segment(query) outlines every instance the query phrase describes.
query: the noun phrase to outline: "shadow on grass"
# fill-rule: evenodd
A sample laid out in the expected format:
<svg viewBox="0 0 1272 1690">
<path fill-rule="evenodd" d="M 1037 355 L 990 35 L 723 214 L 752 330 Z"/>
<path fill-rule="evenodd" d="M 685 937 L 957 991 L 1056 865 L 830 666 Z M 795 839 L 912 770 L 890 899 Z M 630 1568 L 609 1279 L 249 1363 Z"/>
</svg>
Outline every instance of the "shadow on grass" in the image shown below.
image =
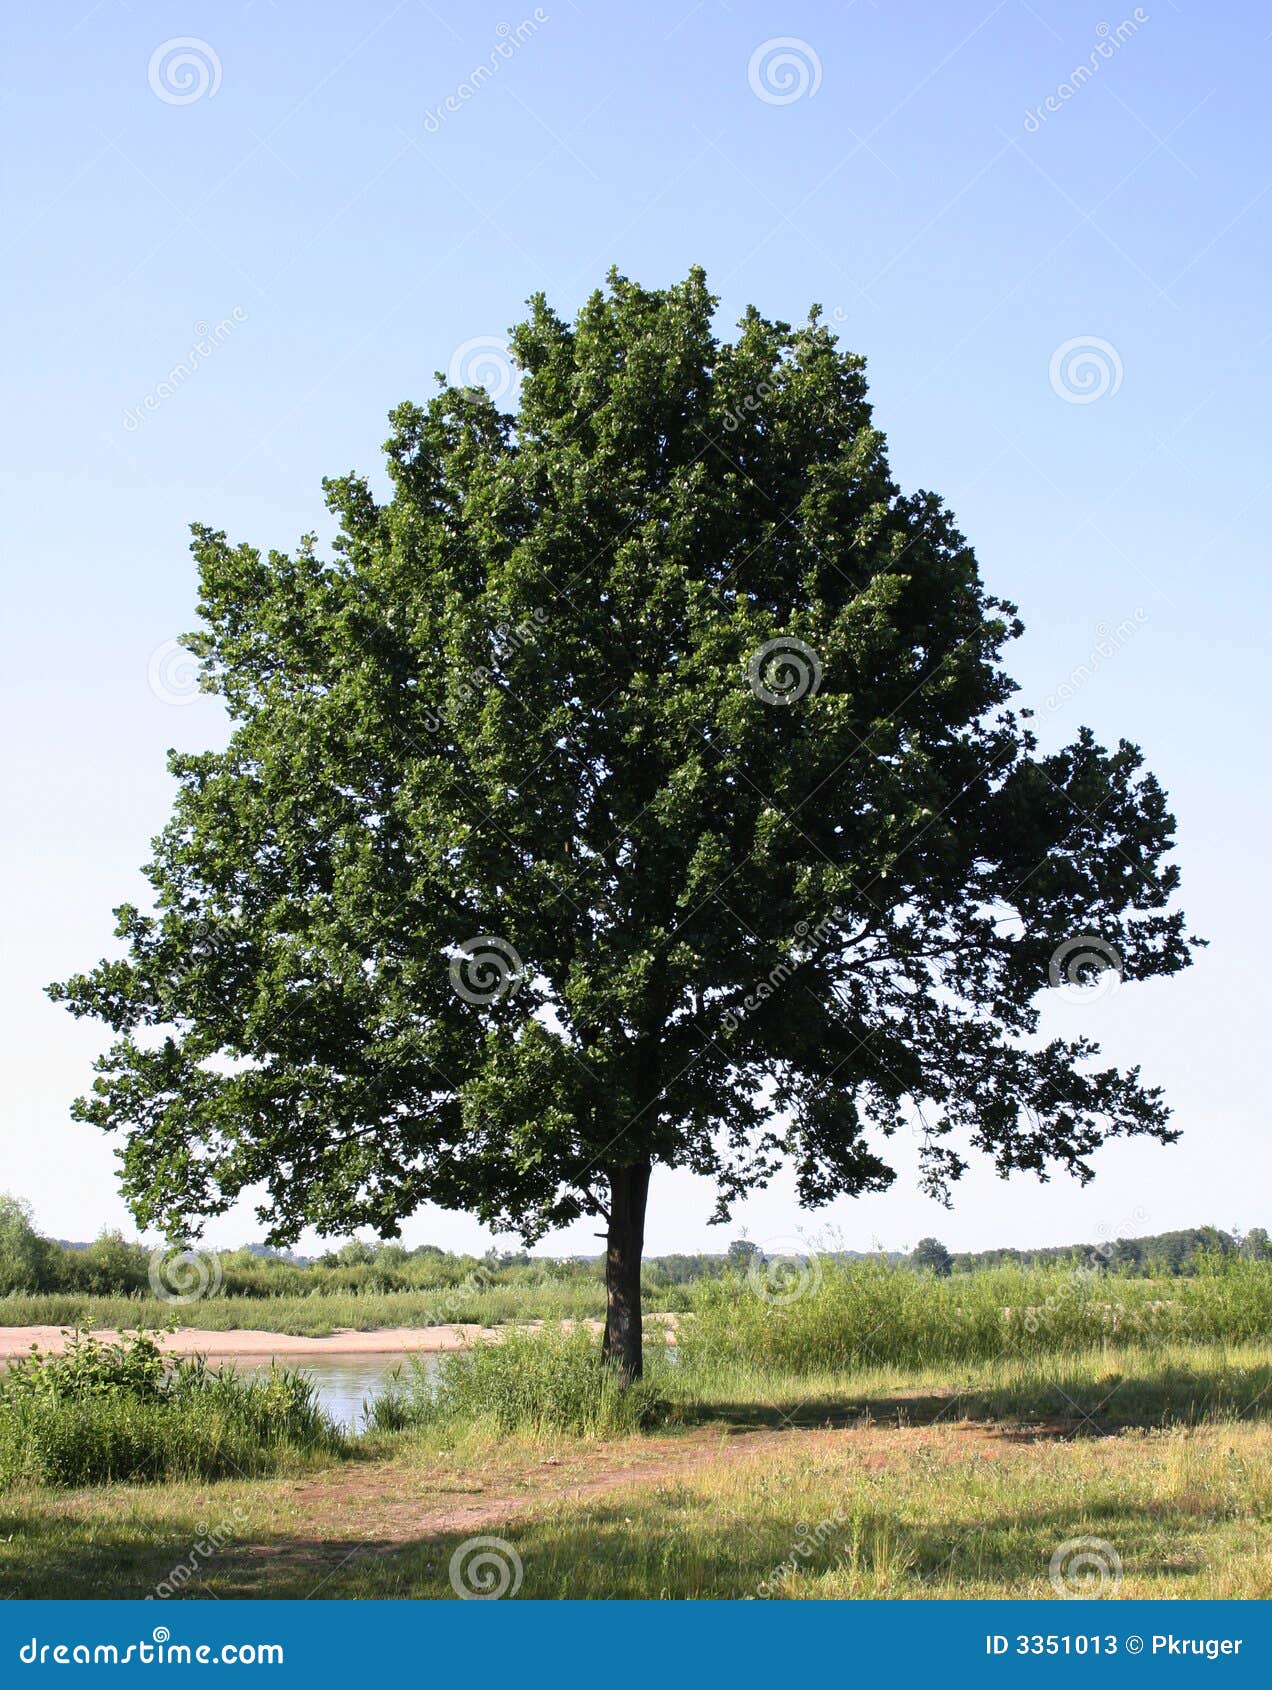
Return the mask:
<svg viewBox="0 0 1272 1690">
<path fill-rule="evenodd" d="M 776 1569 L 787 1566 L 796 1593 L 843 1596 L 960 1594 L 970 1590 L 1049 1596 L 1048 1559 L 1064 1539 L 1089 1533 L 1110 1540 L 1130 1575 L 1175 1580 L 1195 1575 L 1199 1517 L 1172 1502 L 1138 1502 L 1094 1488 L 1063 1509 L 1029 1497 L 1017 1511 L 916 1526 L 828 1481 L 825 1509 L 833 1524 L 803 1555 L 810 1520 L 785 1511 L 770 1492 L 754 1510 L 744 1490 L 715 1517 L 686 1476 L 649 1481 L 635 1474 L 619 1493 L 583 1499 L 547 1496 L 509 1502 L 507 1514 L 462 1530 L 426 1532 L 408 1542 L 354 1536 L 355 1519 L 333 1499 L 333 1518 L 309 1533 L 261 1532 L 234 1513 L 251 1491 L 214 1485 L 185 1507 L 157 1486 L 91 1492 L 0 1496 L 0 1597 L 142 1597 L 167 1588 L 174 1596 L 451 1598 L 450 1563 L 455 1550 L 472 1534 L 497 1536 L 511 1544 L 524 1569 L 523 1597 L 745 1597 L 780 1582 Z M 1058 1369 L 1053 1379 L 905 1394 L 823 1394 L 809 1401 L 725 1402 L 678 1410 L 682 1425 L 711 1425 L 725 1436 L 757 1429 L 925 1425 L 966 1420 L 992 1424 L 997 1437 L 1022 1443 L 1098 1436 L 1124 1429 L 1272 1419 L 1272 1366 L 1162 1365 L 1155 1373 L 1110 1361 L 1107 1372 Z"/>
<path fill-rule="evenodd" d="M 1061 1544 L 1080 1533 L 1107 1537 L 1128 1574 L 1182 1581 L 1200 1570 L 1201 1562 L 1179 1555 L 1177 1544 L 1196 1526 L 1191 1517 L 1125 1506 L 1078 1511 L 1048 1507 L 917 1527 L 882 1508 L 859 1510 L 840 1521 L 811 1522 L 791 1511 L 739 1529 L 736 1519 L 702 1522 L 700 1501 L 690 1499 L 679 1507 L 669 1499 L 658 1523 L 633 1513 L 620 1499 L 589 1509 L 585 1519 L 534 1518 L 502 1529 L 524 1568 L 522 1598 L 639 1599 L 643 1598 L 730 1599 L 776 1596 L 851 1598 L 952 1596 L 990 1589 L 997 1595 L 1058 1596 L 1048 1578 L 1051 1558 Z M 453 1536 L 414 1546 L 374 1568 L 348 1565 L 348 1594 L 446 1595 L 440 1582 L 460 1541 Z"/>
<path fill-rule="evenodd" d="M 733 1435 L 759 1429 L 850 1428 L 865 1423 L 920 1426 L 964 1420 L 995 1423 L 1004 1436 L 1031 1440 L 1041 1436 L 1106 1436 L 1133 1428 L 1154 1429 L 1235 1419 L 1260 1420 L 1272 1418 L 1272 1367 L 1170 1366 L 1149 1376 L 1111 1362 L 1106 1372 L 1093 1379 L 1090 1370 L 1060 1368 L 1032 1379 L 988 1387 L 981 1381 L 936 1391 L 839 1393 L 820 1392 L 801 1400 L 790 1385 L 771 1402 L 721 1400 L 677 1405 L 676 1416 L 685 1426 L 718 1425 Z"/>
<path fill-rule="evenodd" d="M 595 1503 L 579 1516 L 530 1516 L 483 1529 L 503 1544 L 502 1564 L 522 1570 L 518 1594 L 524 1598 L 648 1599 L 652 1597 L 732 1599 L 776 1595 L 844 1597 L 958 1595 L 972 1590 L 1048 1597 L 1050 1559 L 1061 1543 L 1079 1534 L 1107 1539 L 1130 1576 L 1174 1581 L 1192 1577 L 1204 1563 L 1178 1548 L 1195 1534 L 1196 1519 L 1183 1512 L 1097 1500 L 1079 1510 L 1046 1507 L 915 1528 L 882 1508 L 866 1509 L 814 1526 L 794 1513 L 771 1515 L 739 1531 L 736 1520 L 704 1519 L 701 1500 L 675 1489 Z M 470 1536 L 454 1530 L 403 1543 L 340 1537 L 312 1541 L 276 1536 L 248 1546 L 230 1546 L 172 1589 L 172 1598 L 455 1599 L 451 1565 Z M 141 1545 L 126 1527 L 93 1530 L 78 1541 L 26 1521 L 20 1569 L 6 1569 L 0 1587 L 5 1597 L 132 1598 L 148 1596 L 186 1562 L 199 1522 L 191 1518 L 187 1538 L 175 1526 L 164 1540 Z"/>
</svg>

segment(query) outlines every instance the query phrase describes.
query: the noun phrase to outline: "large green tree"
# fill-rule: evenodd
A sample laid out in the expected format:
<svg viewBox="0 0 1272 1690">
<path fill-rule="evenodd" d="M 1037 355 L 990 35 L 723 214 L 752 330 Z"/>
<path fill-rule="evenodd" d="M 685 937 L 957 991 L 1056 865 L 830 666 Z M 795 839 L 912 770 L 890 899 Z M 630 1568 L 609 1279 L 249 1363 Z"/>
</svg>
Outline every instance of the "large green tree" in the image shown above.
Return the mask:
<svg viewBox="0 0 1272 1690">
<path fill-rule="evenodd" d="M 1164 795 L 1130 743 L 1105 751 L 1085 730 L 1067 749 L 1040 753 L 999 661 L 1017 613 L 984 592 L 973 553 L 936 494 L 898 489 L 867 402 L 863 366 L 814 315 L 799 329 L 748 311 L 731 343 L 713 334 L 714 300 L 699 273 L 654 292 L 614 275 L 569 324 L 537 296 L 510 343 L 524 379 L 515 416 L 478 390 L 450 388 L 393 413 L 387 501 L 353 473 L 325 484 L 340 529 L 327 557 L 312 539 L 283 556 L 195 528 L 202 629 L 187 640 L 234 722 L 227 750 L 171 757 L 176 807 L 148 865 L 154 908 L 117 911 L 126 954 L 50 990 L 118 1035 L 78 1116 L 123 1136 L 123 1186 L 139 1220 L 186 1232 L 251 1192 L 274 1241 L 368 1225 L 387 1237 L 424 1201 L 468 1211 L 530 1240 L 585 1213 L 602 1218 L 607 1239 L 607 1351 L 629 1376 L 640 1370 L 640 1263 L 650 1169 L 660 1164 L 716 1177 L 720 1213 L 787 1161 L 807 1205 L 889 1186 L 888 1136 L 921 1121 L 925 1182 L 943 1194 L 978 1148 L 1004 1173 L 1060 1167 L 1089 1178 L 1089 1153 L 1114 1133 L 1173 1137 L 1160 1093 L 1099 1062 L 1090 1040 L 1037 1037 L 1040 993 L 1112 966 L 1129 981 L 1174 972 L 1188 962 Z"/>
</svg>

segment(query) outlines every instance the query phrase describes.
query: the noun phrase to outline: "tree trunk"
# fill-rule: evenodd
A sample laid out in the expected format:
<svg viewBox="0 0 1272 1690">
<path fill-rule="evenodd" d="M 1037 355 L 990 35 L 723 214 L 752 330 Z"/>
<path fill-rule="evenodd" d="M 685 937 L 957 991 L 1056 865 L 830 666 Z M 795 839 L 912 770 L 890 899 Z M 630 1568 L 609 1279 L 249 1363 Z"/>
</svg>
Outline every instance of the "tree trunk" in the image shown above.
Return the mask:
<svg viewBox="0 0 1272 1690">
<path fill-rule="evenodd" d="M 613 1169 L 610 1176 L 610 1209 L 607 1239 L 606 1268 L 607 1310 L 602 1355 L 616 1366 L 624 1386 L 641 1377 L 643 1364 L 642 1343 L 641 1276 L 645 1215 L 651 1166 L 647 1164 Z"/>
</svg>

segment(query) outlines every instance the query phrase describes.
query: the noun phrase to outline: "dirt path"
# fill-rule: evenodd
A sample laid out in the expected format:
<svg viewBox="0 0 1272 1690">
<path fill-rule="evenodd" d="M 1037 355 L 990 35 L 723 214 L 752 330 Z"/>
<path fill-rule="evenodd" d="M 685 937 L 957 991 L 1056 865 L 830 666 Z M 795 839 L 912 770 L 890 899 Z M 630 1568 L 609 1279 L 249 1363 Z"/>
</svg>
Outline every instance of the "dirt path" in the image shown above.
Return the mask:
<svg viewBox="0 0 1272 1690">
<path fill-rule="evenodd" d="M 595 1458 L 576 1458 L 569 1465 L 552 1456 L 525 1470 L 520 1477 L 476 1502 L 440 1503 L 435 1497 L 414 1499 L 402 1495 L 400 1475 L 371 1479 L 347 1470 L 299 1488 L 293 1500 L 300 1510 L 348 1522 L 353 1509 L 375 1516 L 375 1536 L 397 1543 L 505 1520 L 535 1504 L 600 1496 L 622 1487 L 653 1484 L 712 1465 L 732 1464 L 793 1436 L 810 1437 L 814 1434 L 761 1431 L 722 1438 L 718 1432 L 700 1438 L 644 1438 L 635 1456 L 625 1447 L 616 1467 L 614 1450 L 599 1450 Z M 485 1493 L 484 1480 L 465 1492 L 463 1471 L 452 1481 L 462 1494 Z"/>
<path fill-rule="evenodd" d="M 997 1457 L 1009 1453 L 1000 1428 L 961 1422 L 903 1428 L 872 1425 L 724 1432 L 717 1427 L 693 1433 L 604 1445 L 564 1462 L 552 1456 L 520 1469 L 509 1467 L 490 1479 L 461 1468 L 448 1474 L 344 1468 L 316 1480 L 298 1481 L 289 1499 L 287 1534 L 266 1542 L 239 1544 L 225 1556 L 248 1585 L 286 1569 L 314 1574 L 317 1589 L 340 1568 L 356 1560 L 378 1559 L 434 1537 L 481 1535 L 554 1504 L 602 1497 L 619 1491 L 673 1482 L 709 1467 L 732 1466 L 762 1459 L 767 1451 L 797 1447 L 809 1457 L 828 1449 L 847 1451 L 864 1472 L 892 1466 L 920 1446 L 940 1444 L 962 1456 Z"/>
<path fill-rule="evenodd" d="M 550 1456 L 518 1470 L 507 1468 L 490 1480 L 462 1468 L 446 1475 L 396 1469 L 369 1471 L 347 1466 L 317 1480 L 299 1481 L 289 1499 L 288 1535 L 268 1542 L 238 1544 L 223 1557 L 226 1568 L 235 1563 L 251 1583 L 253 1567 L 274 1577 L 282 1569 L 312 1571 L 319 1580 L 355 1559 L 376 1559 L 430 1537 L 479 1534 L 546 1505 L 602 1496 L 619 1489 L 665 1483 L 710 1465 L 747 1459 L 785 1438 L 818 1434 L 760 1431 L 724 1436 L 718 1431 L 605 1445 L 566 1461 Z"/>
</svg>

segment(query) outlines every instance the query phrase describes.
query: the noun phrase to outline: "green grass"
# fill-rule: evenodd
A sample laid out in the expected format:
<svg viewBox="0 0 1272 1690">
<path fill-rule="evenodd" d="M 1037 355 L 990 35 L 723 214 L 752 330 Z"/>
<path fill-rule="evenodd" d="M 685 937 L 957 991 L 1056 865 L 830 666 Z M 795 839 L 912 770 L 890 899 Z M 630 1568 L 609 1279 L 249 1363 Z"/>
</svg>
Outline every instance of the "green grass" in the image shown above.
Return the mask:
<svg viewBox="0 0 1272 1690">
<path fill-rule="evenodd" d="M 664 1425 L 714 1424 L 736 1429 L 846 1427 L 868 1424 L 903 1426 L 958 1421 L 1010 1424 L 1027 1434 L 1056 1431 L 1084 1435 L 1116 1432 L 1131 1427 L 1157 1429 L 1272 1416 L 1272 1351 L 1267 1344 L 1176 1344 L 1141 1347 L 1106 1345 L 1058 1356 L 1008 1353 L 961 1367 L 876 1365 L 843 1372 L 830 1369 L 792 1371 L 760 1364 L 703 1357 L 669 1368 L 659 1379 L 666 1401 Z"/>
<path fill-rule="evenodd" d="M 282 1477 L 99 1486 L 71 1493 L 26 1485 L 0 1495 L 0 1591 L 10 1595 L 139 1596 L 194 1563 L 186 1596 L 451 1598 L 450 1557 L 473 1534 L 501 1537 L 521 1559 L 524 1597 L 1053 1597 L 1048 1561 L 1063 1541 L 1087 1534 L 1111 1543 L 1125 1568 L 1116 1596 L 1257 1597 L 1272 1587 L 1272 1391 L 1272 1350 L 1266 1345 L 1104 1349 L 1069 1357 L 1057 1374 L 1037 1355 L 975 1364 L 964 1370 L 876 1368 L 847 1376 L 737 1369 L 704 1378 L 669 1370 L 680 1386 L 674 1417 L 649 1434 L 584 1438 L 545 1429 L 500 1433 L 488 1422 L 440 1422 L 360 1440 L 355 1459 L 314 1465 L 303 1490 Z M 428 1516 L 506 1496 L 506 1513 L 479 1526 L 429 1527 Z M 609 1476 L 624 1482 L 599 1494 L 564 1497 L 548 1493 Z M 642 1479 L 640 1464 L 653 1458 L 661 1470 Z M 675 1471 L 676 1452 L 698 1463 Z M 213 1553 L 191 1552 L 211 1536 Z"/>
<path fill-rule="evenodd" d="M 521 1598 L 1051 1598 L 1050 1557 L 1070 1538 L 1090 1535 L 1110 1544 L 1123 1569 L 1109 1596 L 1257 1597 L 1272 1587 L 1272 1544 L 1264 1530 L 1272 1501 L 1272 1352 L 1266 1344 L 1176 1345 L 1102 1346 L 1060 1357 L 1013 1354 L 971 1364 L 955 1378 L 948 1367 L 873 1366 L 845 1373 L 773 1370 L 745 1363 L 674 1366 L 659 1378 L 670 1399 L 659 1430 L 688 1440 L 712 1430 L 719 1456 L 683 1476 L 524 1510 L 492 1531 L 513 1549 L 523 1570 Z M 451 1557 L 470 1533 L 452 1531 L 404 1547 L 386 1559 L 353 1561 L 335 1575 L 330 1595 L 447 1598 Z M 435 1452 L 460 1465 L 480 1464 L 484 1446 L 448 1436 Z M 741 1432 L 768 1432 L 764 1444 L 739 1462 L 727 1459 Z M 568 1443 L 545 1444 L 568 1458 Z"/>
<path fill-rule="evenodd" d="M 1195 1277 L 1156 1281 L 1057 1269 L 993 1269 L 939 1279 L 873 1261 L 820 1264 L 788 1282 L 777 1281 L 775 1296 L 761 1296 L 747 1281 L 729 1278 L 695 1286 L 694 1318 L 682 1327 L 679 1346 L 687 1363 L 743 1362 L 796 1373 L 823 1370 L 842 1372 L 891 1364 L 919 1367 L 942 1363 L 961 1365 L 1017 1355 L 1064 1356 L 1104 1345 L 1261 1340 L 1272 1334 L 1272 1265 L 1229 1258 L 1207 1263 Z"/>
<path fill-rule="evenodd" d="M 594 1499 L 562 1502 L 499 1528 L 524 1573 L 519 1598 L 824 1598 L 828 1599 L 1053 1598 L 1050 1559 L 1068 1539 L 1089 1535 L 1109 1546 L 1123 1573 L 1104 1593 L 1124 1597 L 1262 1597 L 1272 1585 L 1272 1550 L 1264 1526 L 1272 1500 L 1272 1438 L 1261 1424 L 1157 1433 L 1116 1439 L 980 1448 L 958 1428 L 841 1438 L 837 1446 L 792 1443 L 739 1463 L 708 1466 L 683 1477 Z M 333 1580 L 333 1595 L 445 1598 L 450 1594 L 448 1570 L 463 1538 L 454 1532 L 403 1551 L 385 1566 L 353 1562 Z"/>
<path fill-rule="evenodd" d="M 619 1394 L 589 1333 L 550 1327 L 444 1356 L 434 1377 L 408 1368 L 378 1401 L 366 1436 L 343 1440 L 317 1412 L 302 1376 L 214 1374 L 196 1362 L 171 1369 L 142 1345 L 85 1347 L 68 1361 L 10 1370 L 0 1391 L 0 1584 L 7 1594 L 142 1595 L 185 1565 L 185 1595 L 449 1597 L 451 1555 L 472 1534 L 504 1538 L 523 1565 L 522 1597 L 1050 1597 L 1049 1558 L 1070 1537 L 1107 1540 L 1123 1564 L 1120 1596 L 1256 1596 L 1272 1588 L 1272 1270 L 1232 1261 L 1191 1279 L 1160 1282 L 1006 1269 L 936 1280 L 876 1264 L 822 1265 L 820 1283 L 788 1301 L 767 1300 L 743 1279 L 702 1285 L 670 1351 L 650 1323 L 647 1379 L 636 1393 Z M 216 1542 L 206 1557 L 188 1549 L 210 1531 Z"/>
<path fill-rule="evenodd" d="M 188 1478 L 212 1479 L 273 1471 L 299 1458 L 340 1454 L 347 1442 L 319 1407 L 313 1385 L 300 1373 L 280 1368 L 244 1377 L 232 1369 L 208 1370 L 200 1359 L 168 1362 L 148 1333 L 111 1345 L 77 1332 L 64 1355 L 34 1354 L 12 1365 L 0 1379 L 0 1489 L 32 1483 L 53 1487 Z"/>
<path fill-rule="evenodd" d="M 872 1260 L 845 1264 L 823 1261 L 805 1275 L 812 1288 L 785 1301 L 787 1283 L 777 1278 L 777 1300 L 766 1300 L 747 1279 L 731 1275 L 646 1292 L 646 1310 L 688 1312 L 682 1345 L 795 1369 L 990 1359 L 1003 1351 L 1061 1353 L 1105 1342 L 1245 1340 L 1272 1334 L 1272 1264 L 1225 1256 L 1210 1260 L 1193 1276 L 1153 1280 L 1054 1267 L 985 1269 L 941 1279 Z M 88 1325 L 114 1329 L 182 1324 L 213 1330 L 257 1329 L 322 1337 L 335 1331 L 459 1324 L 494 1326 L 603 1317 L 605 1296 L 599 1281 L 565 1281 L 428 1290 L 341 1292 L 269 1296 L 210 1295 L 190 1304 L 175 1304 L 150 1296 L 99 1296 L 65 1293 L 0 1296 L 0 1325 Z"/>
<path fill-rule="evenodd" d="M 672 1368 L 655 1349 L 645 1379 L 623 1391 L 613 1370 L 602 1363 L 599 1340 L 584 1329 L 548 1328 L 532 1335 L 512 1330 L 499 1341 L 440 1355 L 427 1371 L 414 1357 L 405 1373 L 399 1370 L 369 1406 L 369 1426 L 378 1431 L 433 1427 L 452 1440 L 459 1435 L 516 1432 L 537 1436 L 555 1432 L 585 1438 L 621 1436 L 640 1430 L 666 1417 L 661 1396 Z"/>
</svg>

